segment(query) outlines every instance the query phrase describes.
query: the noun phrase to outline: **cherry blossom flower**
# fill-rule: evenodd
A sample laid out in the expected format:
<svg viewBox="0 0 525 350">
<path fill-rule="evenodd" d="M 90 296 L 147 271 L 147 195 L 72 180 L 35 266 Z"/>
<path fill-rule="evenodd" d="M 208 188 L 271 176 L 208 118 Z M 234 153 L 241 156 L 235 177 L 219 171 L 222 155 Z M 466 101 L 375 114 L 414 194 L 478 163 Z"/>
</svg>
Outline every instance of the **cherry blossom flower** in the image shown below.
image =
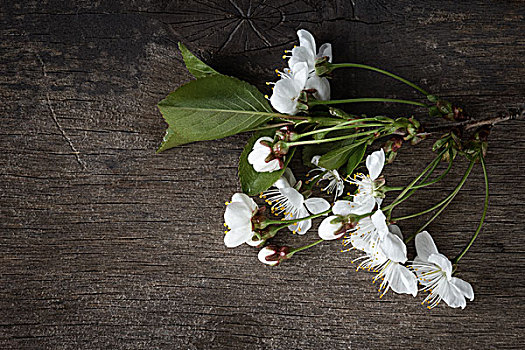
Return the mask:
<svg viewBox="0 0 525 350">
<path fill-rule="evenodd" d="M 248 161 L 253 167 L 255 171 L 260 172 L 271 172 L 276 171 L 282 169 L 283 165 L 283 159 L 280 157 L 276 157 L 272 151 L 273 139 L 270 137 L 265 136 L 258 139 L 255 143 L 252 150 L 248 156 Z"/>
<path fill-rule="evenodd" d="M 453 270 L 451 261 L 442 254 L 439 253 L 435 244 L 431 236 L 427 231 L 423 231 L 416 236 L 415 243 L 417 255 L 411 267 L 415 272 L 418 278 L 420 284 L 424 286 L 423 290 L 430 293 L 421 304 L 427 303 L 429 309 L 438 305 L 441 300 L 451 307 L 455 308 L 459 307 L 466 308 L 466 298 L 474 301 L 474 294 L 472 286 L 467 282 L 452 276 Z"/>
<path fill-rule="evenodd" d="M 330 63 L 332 60 L 332 49 L 331 44 L 328 43 L 322 44 L 317 53 L 316 48 L 316 44 L 313 35 L 306 30 L 302 29 L 297 32 L 300 45 L 295 47 L 291 50 L 291 56 L 284 56 L 286 57 L 290 57 L 289 63 L 289 67 L 293 69 L 294 66 L 299 63 L 306 63 L 310 74 L 315 74 L 315 62 L 317 58 L 327 56 Z"/>
<path fill-rule="evenodd" d="M 329 209 L 330 205 L 325 199 L 319 198 L 311 198 L 305 199 L 303 195 L 298 190 L 300 183 L 297 183 L 293 174 L 288 167 L 279 180 L 277 180 L 272 189 L 266 191 L 261 196 L 271 207 L 271 211 L 276 215 L 284 214 L 284 220 L 291 220 L 303 218 L 311 215 L 321 213 Z M 288 229 L 294 233 L 304 234 L 312 227 L 312 219 L 306 219 L 298 222 L 289 226 Z"/>
<path fill-rule="evenodd" d="M 368 156 L 366 160 L 366 166 L 369 173 L 368 175 L 360 174 L 355 174 L 353 178 L 346 179 L 349 182 L 358 186 L 357 195 L 356 193 L 353 197 L 354 202 L 363 204 L 365 209 L 372 210 L 376 203 L 380 205 L 385 194 L 377 190 L 385 184 L 383 177 L 379 177 L 384 166 L 385 160 L 385 154 L 382 149 L 377 151 Z"/>
<path fill-rule="evenodd" d="M 226 202 L 227 206 L 224 215 L 225 224 L 224 225 L 230 229 L 224 237 L 224 242 L 227 247 L 231 248 L 236 247 L 244 243 L 248 243 L 249 245 L 256 246 L 263 242 L 256 238 L 255 232 L 253 232 L 252 219 L 254 215 L 258 212 L 258 206 L 251 198 L 244 194 L 240 193 L 237 193 L 232 196 L 231 202 Z"/>
<path fill-rule="evenodd" d="M 355 228 L 356 224 L 351 216 L 363 214 L 360 205 L 346 200 L 337 200 L 332 207 L 332 212 L 334 215 L 329 216 L 322 221 L 319 227 L 318 232 L 319 237 L 325 240 L 333 240 L 341 237 L 348 232 Z"/>
<path fill-rule="evenodd" d="M 339 197 L 343 194 L 344 190 L 344 179 L 340 175 L 337 170 L 328 170 L 318 165 L 320 157 L 318 154 L 311 159 L 311 163 L 317 167 L 308 173 L 318 172 L 318 174 L 312 177 L 309 181 L 315 181 L 319 178 L 319 181 L 328 181 L 328 185 L 320 190 L 325 191 L 329 194 L 334 193 L 335 198 Z"/>
<path fill-rule="evenodd" d="M 273 107 L 274 108 L 281 113 L 286 114 L 293 115 L 299 112 L 297 105 L 298 99 L 301 91 L 305 89 L 308 77 L 308 66 L 303 62 L 295 65 L 293 69 L 285 69 L 285 71 L 280 73 L 281 78 L 274 86 L 272 95 L 269 100 Z"/>
<path fill-rule="evenodd" d="M 283 260 L 287 259 L 287 255 L 289 252 L 289 247 L 284 246 L 280 247 L 273 245 L 268 245 L 260 250 L 258 254 L 258 259 L 263 263 L 271 266 L 275 266 L 279 264 Z"/>
<path fill-rule="evenodd" d="M 403 242 L 401 231 L 396 225 L 391 225 L 386 235 L 384 242 L 397 242 L 394 244 L 377 244 L 371 241 L 371 245 L 366 249 L 366 255 L 353 261 L 353 262 L 362 260 L 357 269 L 366 269 L 377 273 L 373 280 L 373 283 L 381 280 L 378 291 L 382 293 L 381 298 L 390 289 L 399 294 L 408 294 L 417 295 L 417 278 L 408 268 L 402 265 L 407 261 L 407 256 L 406 247 Z"/>
</svg>

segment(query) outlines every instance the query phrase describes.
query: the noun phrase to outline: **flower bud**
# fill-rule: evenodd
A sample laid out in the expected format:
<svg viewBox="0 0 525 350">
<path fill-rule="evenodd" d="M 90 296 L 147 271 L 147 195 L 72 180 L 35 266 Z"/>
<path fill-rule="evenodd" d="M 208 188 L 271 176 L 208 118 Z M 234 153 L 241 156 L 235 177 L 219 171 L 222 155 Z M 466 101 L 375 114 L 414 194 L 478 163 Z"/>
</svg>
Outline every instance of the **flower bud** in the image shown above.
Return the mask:
<svg viewBox="0 0 525 350">
<path fill-rule="evenodd" d="M 281 157 L 287 154 L 289 150 L 289 146 L 288 146 L 287 142 L 283 141 L 278 141 L 272 146 L 272 150 L 273 154 L 277 157 Z"/>
<path fill-rule="evenodd" d="M 317 75 L 319 76 L 323 76 L 328 74 L 332 72 L 333 68 L 332 68 L 330 63 L 329 62 L 329 57 L 325 56 L 316 59 L 315 64 L 315 70 Z"/>
<path fill-rule="evenodd" d="M 272 266 L 276 266 L 282 261 L 286 259 L 290 249 L 286 246 L 279 247 L 275 245 L 268 245 L 260 250 L 258 254 L 258 259 L 263 263 Z"/>
</svg>

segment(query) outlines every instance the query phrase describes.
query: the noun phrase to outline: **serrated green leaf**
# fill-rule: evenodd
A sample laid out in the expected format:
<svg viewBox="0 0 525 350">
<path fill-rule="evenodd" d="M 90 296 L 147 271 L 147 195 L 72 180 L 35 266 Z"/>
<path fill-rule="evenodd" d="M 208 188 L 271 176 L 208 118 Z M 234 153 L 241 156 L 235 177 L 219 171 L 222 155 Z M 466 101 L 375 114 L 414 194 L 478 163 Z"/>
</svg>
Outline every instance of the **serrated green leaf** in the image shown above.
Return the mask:
<svg viewBox="0 0 525 350">
<path fill-rule="evenodd" d="M 249 139 L 241 155 L 239 163 L 239 177 L 241 184 L 242 191 L 246 194 L 252 196 L 257 195 L 272 186 L 281 176 L 284 172 L 288 164 L 292 158 L 296 148 L 292 148 L 286 157 L 285 160 L 283 169 L 273 172 L 266 172 L 260 173 L 255 171 L 252 165 L 248 161 L 248 156 L 257 140 L 261 137 L 265 136 L 274 137 L 276 129 L 270 129 L 268 130 L 263 130 L 256 133 Z"/>
<path fill-rule="evenodd" d="M 159 109 L 168 124 L 169 128 L 158 152 L 180 145 L 196 141 L 211 140 L 225 137 L 249 130 L 266 122 L 279 114 L 273 112 L 264 96 L 253 86 L 235 78 L 222 75 L 213 75 L 189 82 L 170 94 L 158 104 Z"/>
<path fill-rule="evenodd" d="M 179 51 L 180 49 L 185 64 L 189 72 L 197 79 L 206 77 L 212 75 L 221 75 L 219 73 L 196 57 L 192 52 L 188 50 L 186 46 L 180 42 L 178 43 Z"/>
<path fill-rule="evenodd" d="M 358 167 L 362 160 L 366 152 L 367 146 L 368 146 L 366 142 L 359 145 L 352 149 L 352 150 L 348 158 L 346 169 L 346 171 L 347 175 L 351 175 L 356 168 Z"/>
</svg>

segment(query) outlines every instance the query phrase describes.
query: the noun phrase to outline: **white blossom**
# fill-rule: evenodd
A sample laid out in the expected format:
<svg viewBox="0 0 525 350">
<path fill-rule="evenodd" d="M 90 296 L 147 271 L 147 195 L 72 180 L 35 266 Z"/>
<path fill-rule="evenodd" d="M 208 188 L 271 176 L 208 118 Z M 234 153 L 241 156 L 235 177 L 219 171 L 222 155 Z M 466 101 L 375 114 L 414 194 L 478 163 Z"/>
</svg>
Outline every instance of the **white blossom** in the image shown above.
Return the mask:
<svg viewBox="0 0 525 350">
<path fill-rule="evenodd" d="M 382 292 L 381 297 L 390 289 L 399 294 L 408 294 L 417 295 L 417 281 L 416 277 L 408 268 L 402 265 L 407 261 L 406 245 L 403 243 L 401 231 L 397 226 L 391 225 L 385 236 L 384 243 L 380 244 L 371 241 L 370 246 L 365 249 L 366 255 L 353 261 L 362 260 L 357 269 L 366 269 L 377 273 L 373 280 L 374 283 L 380 281 L 378 292 Z"/>
<path fill-rule="evenodd" d="M 318 173 L 308 181 L 328 181 L 328 185 L 320 190 L 325 191 L 329 194 L 334 193 L 335 198 L 339 197 L 343 194 L 344 190 L 344 179 L 342 178 L 337 170 L 328 170 L 318 165 L 320 157 L 318 154 L 311 159 L 311 163 L 317 167 L 308 173 L 309 174 L 316 172 Z"/>
<path fill-rule="evenodd" d="M 244 243 L 248 243 L 249 245 L 256 246 L 262 242 L 256 238 L 252 225 L 252 219 L 258 210 L 258 206 L 251 198 L 244 194 L 240 193 L 237 193 L 232 196 L 231 202 L 226 202 L 227 206 L 224 215 L 225 224 L 224 225 L 230 229 L 224 237 L 224 242 L 227 247 L 231 248 L 236 247 Z"/>
<path fill-rule="evenodd" d="M 419 283 L 424 286 L 423 290 L 430 292 L 423 302 L 428 304 L 428 308 L 430 309 L 438 305 L 441 300 L 451 307 L 455 308 L 459 307 L 466 308 L 466 297 L 472 301 L 474 297 L 473 287 L 467 282 L 452 276 L 452 264 L 448 258 L 438 252 L 437 248 L 431 236 L 427 231 L 423 231 L 416 236 L 415 243 L 417 255 L 411 267 L 415 272 L 419 280 Z"/>
<path fill-rule="evenodd" d="M 265 136 L 258 139 L 253 146 L 252 150 L 248 156 L 248 161 L 253 167 L 255 171 L 260 172 L 273 172 L 282 169 L 283 165 L 283 160 L 280 158 L 274 157 L 271 146 L 273 143 L 273 138 Z"/>
<path fill-rule="evenodd" d="M 357 193 L 353 197 L 353 201 L 366 206 L 362 207 L 370 212 L 374 207 L 377 202 L 378 206 L 382 203 L 383 193 L 377 190 L 384 185 L 384 180 L 379 177 L 384 166 L 385 160 L 385 154 L 382 148 L 380 151 L 377 151 L 368 156 L 366 160 L 366 164 L 369 174 L 365 175 L 360 173 L 354 175 L 354 177 L 346 180 L 349 182 L 358 186 Z"/>
<path fill-rule="evenodd" d="M 325 199 L 319 198 L 311 198 L 305 199 L 303 195 L 294 187 L 297 183 L 293 174 L 288 167 L 279 180 L 274 184 L 272 189 L 266 191 L 261 196 L 271 207 L 271 211 L 276 215 L 284 214 L 284 220 L 291 220 L 303 218 L 326 211 L 330 208 L 330 204 Z M 312 227 L 312 220 L 308 219 L 294 223 L 287 228 L 294 233 L 304 234 Z"/>
</svg>

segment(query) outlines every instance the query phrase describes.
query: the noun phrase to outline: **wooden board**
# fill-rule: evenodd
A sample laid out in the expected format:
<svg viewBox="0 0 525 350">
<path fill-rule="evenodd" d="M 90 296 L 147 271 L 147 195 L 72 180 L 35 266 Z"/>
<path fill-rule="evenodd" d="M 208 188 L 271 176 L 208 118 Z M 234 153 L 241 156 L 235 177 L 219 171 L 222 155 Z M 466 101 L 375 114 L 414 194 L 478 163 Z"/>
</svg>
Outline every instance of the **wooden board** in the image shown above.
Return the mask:
<svg viewBox="0 0 525 350">
<path fill-rule="evenodd" d="M 336 1 L 185 0 L 132 2 L 126 1 L 2 1 L 0 8 L 0 180 L 0 348 L 5 349 L 206 349 L 322 349 L 403 348 L 478 349 L 523 347 L 525 235 L 524 122 L 514 121 L 494 127 L 487 159 L 492 194 L 486 225 L 475 245 L 459 265 L 459 276 L 473 284 L 477 298 L 462 311 L 441 306 L 430 311 L 420 305 L 422 297 L 388 294 L 381 300 L 369 274 L 355 271 L 351 263 L 354 255 L 340 252 L 339 241 L 308 250 L 277 268 L 263 267 L 250 247 L 227 250 L 222 243 L 224 201 L 240 189 L 236 176 L 237 161 L 248 135 L 188 145 L 158 155 L 154 153 L 166 127 L 155 105 L 169 92 L 190 79 L 175 45 L 180 40 L 218 71 L 245 79 L 267 92 L 265 81 L 276 80 L 273 69 L 283 67 L 282 52 L 295 44 L 295 30 L 306 27 L 322 42 L 331 41 L 336 62 L 368 63 L 394 71 L 463 106 L 473 118 L 487 118 L 523 104 L 525 88 L 524 1 Z M 468 240 L 479 220 L 483 197 L 483 180 L 479 168 L 443 218 L 429 227 L 444 254 L 454 256 Z M 335 97 L 366 96 L 417 98 L 415 93 L 389 79 L 348 69 L 331 82 Z M 429 140 L 416 147 L 403 149 L 398 162 L 386 169 L 389 185 L 403 185 L 432 158 Z M 450 179 L 407 202 L 400 214 L 427 207 L 432 199 L 445 196 L 466 166 L 463 162 Z M 405 107 L 356 105 L 354 111 L 415 116 L 431 124 L 421 111 Z M 304 237 L 287 237 L 292 245 L 310 242 L 317 237 L 314 230 Z M 404 232 L 414 231 L 421 221 L 403 223 Z M 298 174 L 305 173 L 297 162 Z"/>
</svg>

